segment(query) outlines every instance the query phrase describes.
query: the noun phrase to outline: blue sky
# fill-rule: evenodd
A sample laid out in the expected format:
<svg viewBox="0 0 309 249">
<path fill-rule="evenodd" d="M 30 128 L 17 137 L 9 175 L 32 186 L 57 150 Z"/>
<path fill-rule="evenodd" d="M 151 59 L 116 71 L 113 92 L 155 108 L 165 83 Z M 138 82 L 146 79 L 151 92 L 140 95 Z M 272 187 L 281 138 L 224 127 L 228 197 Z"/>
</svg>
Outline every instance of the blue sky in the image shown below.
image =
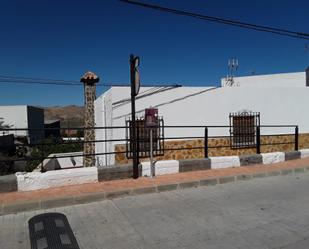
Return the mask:
<svg viewBox="0 0 309 249">
<path fill-rule="evenodd" d="M 0 43 L 0 75 L 21 76 L 70 80 L 78 80 L 87 69 L 95 72 L 101 77 L 101 82 L 129 82 L 128 58 L 131 52 L 141 57 L 141 73 L 142 83 L 177 83 L 200 86 L 218 85 L 221 77 L 226 76 L 228 59 L 234 57 L 239 59 L 238 75 L 248 75 L 252 70 L 258 74 L 303 71 L 308 65 L 308 57 L 305 51 L 305 40 L 289 38 L 212 23 L 188 17 L 179 16 L 124 4 L 116 0 L 87 0 L 82 1 L 40 0 L 1 0 L 0 5 L 1 12 L 0 19 L 1 38 Z M 263 25 L 268 25 L 309 33 L 309 18 L 308 14 L 309 4 L 307 0 L 282 1 L 268 0 L 251 1 L 243 0 L 226 1 L 222 0 L 167 0 L 163 1 L 143 0 L 145 2 L 163 5 L 169 7 Z M 46 106 L 77 104 L 83 105 L 83 88 L 78 86 L 50 86 L 6 84 L 0 83 L 0 104 L 24 104 Z M 98 95 L 107 89 L 100 86 Z"/>
</svg>

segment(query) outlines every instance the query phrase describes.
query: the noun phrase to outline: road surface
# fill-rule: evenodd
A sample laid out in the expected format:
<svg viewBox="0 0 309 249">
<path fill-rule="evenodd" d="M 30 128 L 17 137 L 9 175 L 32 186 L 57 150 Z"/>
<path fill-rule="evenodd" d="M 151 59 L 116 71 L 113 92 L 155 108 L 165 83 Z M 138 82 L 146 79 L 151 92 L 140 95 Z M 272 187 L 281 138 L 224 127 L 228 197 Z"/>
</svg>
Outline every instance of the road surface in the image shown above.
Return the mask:
<svg viewBox="0 0 309 249">
<path fill-rule="evenodd" d="M 0 248 L 6 249 L 17 248 L 30 248 L 29 235 L 27 224 L 28 219 L 39 213 L 54 211 L 64 213 L 69 221 L 81 248 L 86 249 L 96 248 L 103 249 L 133 249 L 137 248 L 154 249 L 179 249 L 183 248 L 198 249 L 222 249 L 229 248 L 254 249 L 273 248 L 292 249 L 309 248 L 309 173 L 299 175 L 279 176 L 212 186 L 186 189 L 160 193 L 133 196 L 80 205 L 6 215 L 0 217 Z"/>
</svg>

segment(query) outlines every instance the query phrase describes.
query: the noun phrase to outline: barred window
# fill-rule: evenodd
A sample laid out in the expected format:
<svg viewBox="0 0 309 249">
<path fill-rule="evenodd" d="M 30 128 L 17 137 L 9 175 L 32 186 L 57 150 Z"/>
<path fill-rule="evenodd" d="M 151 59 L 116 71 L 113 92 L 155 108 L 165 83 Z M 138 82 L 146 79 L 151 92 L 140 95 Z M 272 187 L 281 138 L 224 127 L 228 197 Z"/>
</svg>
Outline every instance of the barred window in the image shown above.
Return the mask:
<svg viewBox="0 0 309 249">
<path fill-rule="evenodd" d="M 136 127 L 138 142 L 139 140 L 138 147 L 139 157 L 141 158 L 150 156 L 150 129 L 146 128 L 145 125 L 145 121 L 142 117 L 142 119 L 137 119 L 135 123 Z M 164 131 L 163 118 L 159 119 L 159 125 L 156 129 L 152 129 L 153 135 L 153 150 L 154 156 L 159 156 L 164 154 Z M 127 140 L 126 149 L 126 154 L 127 158 L 132 158 L 133 156 L 133 148 L 132 144 L 133 144 L 132 121 L 127 119 L 126 124 L 126 128 L 127 126 L 126 133 Z"/>
<path fill-rule="evenodd" d="M 145 127 L 145 120 L 143 119 L 141 120 L 136 120 L 136 125 L 138 133 L 139 145 L 139 152 L 141 153 L 145 152 L 150 151 L 150 130 Z M 158 132 L 157 128 L 152 130 L 153 134 L 153 150 L 157 150 L 158 144 Z"/>
<path fill-rule="evenodd" d="M 256 127 L 259 125 L 260 121 L 260 113 L 246 112 L 241 112 L 239 113 L 231 113 L 230 116 L 230 140 L 231 148 L 248 148 L 255 147 L 256 145 Z"/>
</svg>

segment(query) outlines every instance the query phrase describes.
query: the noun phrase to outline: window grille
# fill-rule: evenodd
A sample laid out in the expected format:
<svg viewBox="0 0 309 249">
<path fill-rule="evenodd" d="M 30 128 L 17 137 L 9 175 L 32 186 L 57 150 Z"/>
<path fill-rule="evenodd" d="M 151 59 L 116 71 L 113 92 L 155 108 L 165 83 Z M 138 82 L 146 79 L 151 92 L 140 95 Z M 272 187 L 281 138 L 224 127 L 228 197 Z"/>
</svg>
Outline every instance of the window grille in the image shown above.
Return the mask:
<svg viewBox="0 0 309 249">
<path fill-rule="evenodd" d="M 145 158 L 150 157 L 150 129 L 145 127 L 145 120 L 142 118 L 136 120 L 135 125 L 136 125 L 137 137 L 139 142 L 137 147 L 139 154 L 139 158 Z M 152 129 L 153 133 L 153 156 L 160 156 L 164 155 L 164 123 L 162 118 L 159 118 L 159 122 L 158 128 Z M 133 139 L 132 130 L 132 120 L 126 120 L 126 137 L 127 141 L 126 146 L 126 157 L 130 159 L 133 158 L 133 147 L 132 143 Z"/>
<path fill-rule="evenodd" d="M 260 113 L 258 112 L 241 112 L 237 113 L 230 113 L 229 118 L 230 116 L 230 144 L 231 148 L 237 149 L 242 148 L 251 148 L 256 146 L 257 139 L 256 138 L 256 127 L 260 125 Z"/>
</svg>

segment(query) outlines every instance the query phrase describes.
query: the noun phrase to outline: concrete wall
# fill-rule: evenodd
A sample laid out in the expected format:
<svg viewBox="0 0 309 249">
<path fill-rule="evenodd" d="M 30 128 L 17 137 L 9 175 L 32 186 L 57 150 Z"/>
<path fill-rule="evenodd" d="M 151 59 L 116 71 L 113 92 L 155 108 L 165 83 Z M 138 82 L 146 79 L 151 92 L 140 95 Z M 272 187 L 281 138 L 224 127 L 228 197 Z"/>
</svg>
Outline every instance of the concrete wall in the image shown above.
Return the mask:
<svg viewBox="0 0 309 249">
<path fill-rule="evenodd" d="M 21 106 L 0 106 L 0 117 L 3 118 L 4 124 L 10 126 L 10 128 L 28 128 L 27 106 L 23 105 L 19 105 Z M 7 132 L 10 134 L 14 134 L 16 136 L 27 136 L 27 131 L 11 131 Z"/>
<path fill-rule="evenodd" d="M 23 105 L 18 106 L 0 106 L 0 117 L 3 118 L 4 124 L 10 125 L 13 130 L 13 128 L 28 129 L 35 128 L 44 129 L 44 113 L 43 109 L 35 107 Z M 39 131 L 32 130 L 28 131 L 9 131 L 8 134 L 14 134 L 14 136 L 28 136 L 29 142 L 34 143 L 40 141 L 44 136 L 44 131 Z"/>
<path fill-rule="evenodd" d="M 0 192 L 26 191 L 50 188 L 71 185 L 114 180 L 121 179 L 132 178 L 132 165 L 119 166 L 98 167 L 87 167 L 75 169 L 70 169 L 51 171 L 43 173 L 38 172 L 24 173 L 17 173 L 14 175 L 0 176 Z M 203 159 L 191 159 L 179 160 L 161 161 L 156 163 L 155 168 L 156 175 L 172 174 L 182 172 L 205 170 L 235 167 L 276 163 L 291 160 L 309 157 L 309 149 L 297 151 L 265 153 L 240 156 L 214 157 Z M 149 163 L 145 162 L 140 165 L 138 170 L 140 176 L 150 176 Z M 242 175 L 238 175 L 238 179 L 245 179 Z M 283 168 L 282 175 L 286 174 Z"/>
<path fill-rule="evenodd" d="M 294 73 L 282 73 L 278 74 L 260 75 L 255 75 L 239 77 L 234 77 L 234 85 L 236 86 L 257 87 L 302 87 L 306 86 L 306 73 L 304 72 L 298 72 Z M 226 83 L 226 78 L 222 78 L 221 81 L 221 86 L 225 87 Z"/>
<path fill-rule="evenodd" d="M 56 187 L 79 184 L 87 183 L 98 182 L 98 175 L 96 167 L 85 167 L 83 168 L 71 169 L 61 170 L 49 171 L 45 173 L 36 172 L 24 173 L 16 173 L 17 179 L 18 191 L 26 191 Z"/>
</svg>

